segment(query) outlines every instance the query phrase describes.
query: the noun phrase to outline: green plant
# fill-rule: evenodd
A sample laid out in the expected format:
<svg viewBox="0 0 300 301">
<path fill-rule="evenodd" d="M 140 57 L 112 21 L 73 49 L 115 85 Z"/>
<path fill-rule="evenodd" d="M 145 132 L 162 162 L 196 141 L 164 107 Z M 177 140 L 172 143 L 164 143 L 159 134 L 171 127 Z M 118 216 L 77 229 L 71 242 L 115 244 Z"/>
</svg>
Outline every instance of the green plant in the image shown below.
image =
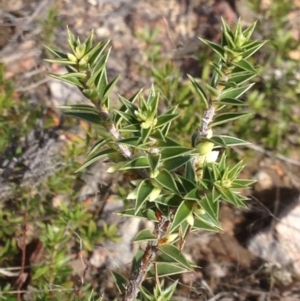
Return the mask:
<svg viewBox="0 0 300 301">
<path fill-rule="evenodd" d="M 142 230 L 136 237 L 136 242 L 148 242 L 145 251 L 139 250 L 133 261 L 131 278 L 128 280 L 117 272 L 112 272 L 119 290 L 124 294 L 123 300 L 135 300 L 147 275 L 156 278 L 193 270 L 193 265 L 186 260 L 181 251 L 188 234 L 192 231 L 204 230 L 217 231 L 221 228 L 218 215 L 220 203 L 225 200 L 237 207 L 244 207 L 246 198 L 240 193 L 242 189 L 249 186 L 254 181 L 237 178 L 243 167 L 242 161 L 231 167 L 226 158 L 226 153 L 221 154 L 219 149 L 248 144 L 244 140 L 226 135 L 213 135 L 213 128 L 245 116 L 247 112 L 236 112 L 235 108 L 247 106 L 241 98 L 254 84 L 245 84 L 256 75 L 256 70 L 247 60 L 265 43 L 251 39 L 255 24 L 242 31 L 240 21 L 232 31 L 223 20 L 222 25 L 223 32 L 221 46 L 206 40 L 200 40 L 213 49 L 219 59 L 211 64 L 214 72 L 210 83 L 204 85 L 191 76 L 189 78 L 201 100 L 204 108 L 199 128 L 192 136 L 191 146 L 182 145 L 172 137 L 171 124 L 179 115 L 176 107 L 170 107 L 160 114 L 158 109 L 161 96 L 155 87 L 151 87 L 146 96 L 139 90 L 130 99 L 120 96 L 121 107 L 116 110 L 112 109 L 109 95 L 112 88 L 116 85 L 118 77 L 108 81 L 106 65 L 110 53 L 109 42 L 93 44 L 94 35 L 93 31 L 83 43 L 68 30 L 68 42 L 72 53 L 65 53 L 52 48 L 47 48 L 56 58 L 47 61 L 65 65 L 68 73 L 61 75 L 50 75 L 55 78 L 72 84 L 78 87 L 84 96 L 91 100 L 92 105 L 69 105 L 60 107 L 65 114 L 90 122 L 96 126 L 100 138 L 90 150 L 88 159 L 78 170 L 82 170 L 100 159 L 109 159 L 113 164 L 106 172 L 135 172 L 138 177 L 130 182 L 132 189 L 127 197 L 132 206 L 120 213 L 129 217 L 139 217 L 156 222 L 153 234 L 149 229 Z M 143 298 L 150 300 L 156 297 L 162 300 L 169 300 L 175 288 L 164 292 L 158 285 L 153 298 L 146 290 L 142 289 Z"/>
<path fill-rule="evenodd" d="M 261 20 L 258 26 L 258 32 L 270 42 L 264 47 L 264 51 L 255 56 L 255 62 L 261 66 L 260 77 L 256 79 L 257 84 L 255 89 L 248 96 L 246 100 L 249 105 L 249 111 L 253 112 L 252 116 L 239 120 L 231 130 L 237 136 L 243 135 L 244 139 L 259 145 L 263 151 L 274 151 L 274 158 L 277 152 L 283 154 L 290 156 L 297 151 L 300 141 L 295 131 L 300 119 L 296 111 L 299 104 L 298 58 L 293 58 L 293 55 L 298 54 L 300 45 L 299 40 L 294 38 L 292 33 L 296 30 L 292 16 L 293 2 L 275 2 L 269 3 L 268 9 L 261 10 L 262 2 L 260 1 L 252 0 L 252 6 L 256 12 L 260 14 Z M 249 123 L 254 124 L 254 127 L 249 128 Z"/>
<path fill-rule="evenodd" d="M 55 35 L 55 33 L 58 27 L 62 25 L 62 21 L 57 18 L 59 10 L 58 4 L 54 6 L 48 8 L 46 17 L 47 18 L 43 19 L 38 18 L 37 21 L 41 27 L 41 34 L 40 36 L 43 42 L 43 43 L 50 44 L 52 45 L 54 41 Z"/>
<path fill-rule="evenodd" d="M 73 159 L 82 155 L 86 150 L 86 146 L 77 142 L 74 148 L 74 140 L 70 142 L 60 154 L 61 160 L 65 161 L 65 168 L 61 169 L 44 181 L 31 187 L 23 187 L 16 183 L 14 193 L 8 201 L 1 200 L 0 207 L 0 254 L 1 258 L 0 285 L 0 299 L 11 300 L 16 300 L 16 294 L 20 300 L 22 294 L 26 293 L 32 300 L 52 300 L 60 296 L 69 300 L 76 300 L 70 277 L 72 269 L 69 263 L 76 254 L 69 249 L 76 247 L 76 251 L 82 246 L 78 253 L 80 253 L 82 248 L 87 252 L 93 249 L 95 243 L 99 243 L 106 239 L 116 239 L 115 228 L 108 224 L 102 232 L 98 230 L 92 215 L 84 203 L 78 203 L 78 194 L 72 189 L 78 175 L 74 175 L 73 171 L 80 165 Z M 34 290 L 23 291 L 24 281 L 28 281 Z M 84 291 L 88 288 L 84 285 L 78 289 Z M 13 108 L 8 114 L 15 114 Z M 37 112 L 31 112 L 32 116 Z M 21 280 L 16 281 L 16 277 Z"/>
</svg>

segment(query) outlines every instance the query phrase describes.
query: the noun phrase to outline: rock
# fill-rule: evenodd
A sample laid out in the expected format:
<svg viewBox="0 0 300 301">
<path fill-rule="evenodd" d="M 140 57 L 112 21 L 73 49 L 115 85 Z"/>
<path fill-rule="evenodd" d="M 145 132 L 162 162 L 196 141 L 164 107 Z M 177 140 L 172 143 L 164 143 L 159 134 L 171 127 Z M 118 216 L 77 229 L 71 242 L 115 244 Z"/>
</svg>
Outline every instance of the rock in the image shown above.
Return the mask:
<svg viewBox="0 0 300 301">
<path fill-rule="evenodd" d="M 237 236 L 240 241 L 245 244 L 248 250 L 253 254 L 263 259 L 269 263 L 277 265 L 278 269 L 289 271 L 293 276 L 300 277 L 300 194 L 297 189 L 272 187 L 271 189 L 261 191 L 252 197 L 256 201 L 249 212 L 245 214 L 246 220 L 238 227 L 240 232 Z"/>
<path fill-rule="evenodd" d="M 98 248 L 94 251 L 90 260 L 91 264 L 100 267 L 105 264 L 105 267 L 112 269 L 119 269 L 131 263 L 135 252 L 134 248 L 133 241 L 136 235 L 141 227 L 141 220 L 137 218 L 133 218 L 123 217 L 116 214 L 122 210 L 123 210 L 123 201 L 112 201 L 108 202 L 103 211 L 102 216 L 99 222 L 100 226 L 104 222 L 110 225 L 116 225 L 120 237 L 117 242 L 115 242 L 108 240 L 104 242 L 100 248 Z"/>
</svg>

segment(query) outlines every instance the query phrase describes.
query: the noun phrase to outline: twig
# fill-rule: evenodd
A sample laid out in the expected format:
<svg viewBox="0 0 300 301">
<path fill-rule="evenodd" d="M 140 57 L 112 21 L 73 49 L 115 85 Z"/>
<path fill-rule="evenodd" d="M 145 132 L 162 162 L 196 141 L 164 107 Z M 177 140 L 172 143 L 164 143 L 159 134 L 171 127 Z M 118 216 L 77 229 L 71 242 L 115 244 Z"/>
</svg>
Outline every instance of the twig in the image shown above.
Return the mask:
<svg viewBox="0 0 300 301">
<path fill-rule="evenodd" d="M 273 152 L 269 151 L 267 151 L 261 147 L 257 145 L 253 144 L 247 144 L 246 147 L 254 150 L 261 153 L 266 154 L 266 155 L 271 157 L 273 155 L 280 160 L 281 160 L 293 165 L 300 166 L 300 161 L 290 158 L 281 154 L 273 154 Z"/>
<path fill-rule="evenodd" d="M 19 60 L 23 58 L 24 58 L 24 52 L 18 52 L 20 53 L 10 54 L 12 55 L 7 54 L 1 58 L 0 59 L 0 63 L 7 65 L 14 62 Z M 27 52 L 26 51 L 26 56 L 29 57 L 38 56 L 40 53 L 40 51 L 36 50 L 31 50 Z M 2 53 L 4 52 L 3 50 Z"/>
<path fill-rule="evenodd" d="M 52 289 L 35 289 L 32 291 L 37 293 L 40 292 L 56 292 L 69 291 L 69 292 L 73 290 L 72 288 L 54 288 Z M 14 291 L 5 291 L 5 294 L 13 294 L 26 293 L 29 291 L 25 290 L 16 290 Z M 0 293 L 0 297 L 3 296 L 1 292 Z"/>
<path fill-rule="evenodd" d="M 49 80 L 49 78 L 45 78 L 39 81 L 29 85 L 25 87 L 21 87 L 15 90 L 18 92 L 26 92 L 26 91 L 34 89 L 43 84 L 48 82 Z"/>
<path fill-rule="evenodd" d="M 154 262 L 159 250 L 158 248 L 160 240 L 165 236 L 168 230 L 169 222 L 165 216 L 161 216 L 158 223 L 155 226 L 154 234 L 157 236 L 157 240 L 154 242 L 148 242 L 146 249 L 140 261 L 137 269 L 133 273 L 129 281 L 129 285 L 126 288 L 125 294 L 122 301 L 135 301 L 140 290 L 140 286 L 144 280 L 147 274 L 151 267 Z"/>
<path fill-rule="evenodd" d="M 116 126 L 112 121 L 111 123 L 111 116 L 107 108 L 105 107 L 98 107 L 101 118 L 104 122 L 104 126 L 113 137 L 117 140 L 121 140 L 123 138 L 122 137 Z M 117 146 L 120 152 L 124 158 L 128 160 L 132 160 L 134 157 L 130 149 L 127 145 L 123 144 L 118 144 Z M 147 178 L 149 177 L 148 172 L 144 169 L 140 169 L 136 171 L 142 178 Z"/>
<path fill-rule="evenodd" d="M 21 273 L 17 272 L 11 272 L 6 268 L 0 268 L 0 274 L 8 277 L 16 277 Z M 19 270 L 20 270 L 20 268 L 16 268 Z"/>
<path fill-rule="evenodd" d="M 215 108 L 212 103 L 212 101 L 211 101 L 208 108 L 205 110 L 203 114 L 201 126 L 199 130 L 199 135 L 200 133 L 201 138 L 204 137 L 206 138 L 208 136 L 210 127 L 209 126 L 212 121 L 214 116 L 215 116 Z"/>
<path fill-rule="evenodd" d="M 227 292 L 221 292 L 217 294 L 209 299 L 206 300 L 209 301 L 216 301 L 224 297 L 228 297 L 232 295 L 233 294 L 231 294 Z"/>
</svg>

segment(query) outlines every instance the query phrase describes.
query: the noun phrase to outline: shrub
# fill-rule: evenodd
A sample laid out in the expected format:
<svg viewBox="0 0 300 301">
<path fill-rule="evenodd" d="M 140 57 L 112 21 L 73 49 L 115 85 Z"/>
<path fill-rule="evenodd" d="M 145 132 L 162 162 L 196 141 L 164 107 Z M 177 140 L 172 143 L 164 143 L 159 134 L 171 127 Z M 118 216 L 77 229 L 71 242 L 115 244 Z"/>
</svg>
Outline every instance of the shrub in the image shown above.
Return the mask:
<svg viewBox="0 0 300 301">
<path fill-rule="evenodd" d="M 179 117 L 176 107 L 171 107 L 159 114 L 160 93 L 153 85 L 147 93 L 138 91 L 129 99 L 119 95 L 121 106 L 117 109 L 112 109 L 109 96 L 112 89 L 118 81 L 118 77 L 108 81 L 106 66 L 110 53 L 109 42 L 101 42 L 94 44 L 94 35 L 93 31 L 83 43 L 68 30 L 68 42 L 72 52 L 64 53 L 53 48 L 47 48 L 56 58 L 47 61 L 65 65 L 68 73 L 61 75 L 50 75 L 55 78 L 72 84 L 78 87 L 84 96 L 90 99 L 92 105 L 68 105 L 60 107 L 64 114 L 84 120 L 94 125 L 99 135 L 99 139 L 91 149 L 85 162 L 78 170 L 82 170 L 97 161 L 103 159 L 113 162 L 107 172 L 136 173 L 135 179 L 130 182 L 131 190 L 126 199 L 132 201 L 132 206 L 120 213 L 130 218 L 134 216 L 153 221 L 155 225 L 155 230 L 144 229 L 138 233 L 135 242 L 147 242 L 146 248 L 137 252 L 133 261 L 132 273 L 129 280 L 112 270 L 119 291 L 123 293 L 123 300 L 135 300 L 141 290 L 143 298 L 149 300 L 170 300 L 177 284 L 165 290 L 158 283 L 153 295 L 141 286 L 146 276 L 160 277 L 192 271 L 195 267 L 182 255 L 182 248 L 190 232 L 199 230 L 218 231 L 221 227 L 218 214 L 221 202 L 228 202 L 237 207 L 245 207 L 246 197 L 241 194 L 241 190 L 249 186 L 254 181 L 238 178 L 243 166 L 242 161 L 233 166 L 228 163 L 224 149 L 247 144 L 244 140 L 226 135 L 216 135 L 212 132 L 214 128 L 245 116 L 247 111 L 236 111 L 235 107 L 243 107 L 247 105 L 240 97 L 254 85 L 248 83 L 256 74 L 256 69 L 248 60 L 257 50 L 263 46 L 264 42 L 250 39 L 256 24 L 242 30 L 240 21 L 232 31 L 226 23 L 222 21 L 222 39 L 220 45 L 200 39 L 216 53 L 217 60 L 211 64 L 214 71 L 210 83 L 203 83 L 191 76 L 188 76 L 204 107 L 199 126 L 191 136 L 191 146 L 185 146 L 175 140 L 170 129 L 174 120 Z"/>
</svg>

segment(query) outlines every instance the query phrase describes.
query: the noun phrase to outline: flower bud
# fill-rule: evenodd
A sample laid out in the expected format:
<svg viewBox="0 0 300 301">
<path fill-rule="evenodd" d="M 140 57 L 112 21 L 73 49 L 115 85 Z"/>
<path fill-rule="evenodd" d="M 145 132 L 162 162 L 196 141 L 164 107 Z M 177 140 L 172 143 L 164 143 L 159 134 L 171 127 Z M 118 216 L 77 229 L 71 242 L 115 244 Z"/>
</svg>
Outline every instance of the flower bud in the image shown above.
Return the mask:
<svg viewBox="0 0 300 301">
<path fill-rule="evenodd" d="M 190 213 L 186 220 L 189 225 L 192 226 L 194 225 L 194 218 L 193 213 Z"/>
<path fill-rule="evenodd" d="M 127 196 L 126 199 L 130 200 L 134 200 L 138 197 L 137 196 L 138 187 L 137 187 L 131 191 Z"/>
<path fill-rule="evenodd" d="M 196 150 L 197 148 L 199 154 L 204 156 L 205 155 L 209 154 L 212 150 L 214 146 L 214 143 L 209 141 L 202 141 L 204 142 L 200 142 L 196 147 Z"/>
<path fill-rule="evenodd" d="M 78 62 L 78 61 L 77 57 L 70 53 L 67 54 L 68 59 L 72 62 Z"/>
<path fill-rule="evenodd" d="M 81 44 L 77 46 L 75 50 L 75 53 L 78 58 L 82 58 L 84 56 L 86 48 L 86 44 Z"/>
<path fill-rule="evenodd" d="M 229 179 L 225 179 L 221 181 L 220 185 L 225 188 L 231 188 L 232 184 L 232 181 Z"/>
<path fill-rule="evenodd" d="M 160 194 L 162 189 L 157 187 L 154 187 L 149 196 L 149 202 L 151 202 L 155 201 L 155 200 Z"/>
<path fill-rule="evenodd" d="M 123 161 L 124 162 L 119 162 L 111 166 L 107 169 L 107 173 L 113 173 L 117 171 L 125 164 L 127 163 Z"/>
<path fill-rule="evenodd" d="M 205 211 L 199 204 L 195 203 L 193 207 L 193 212 L 198 215 L 204 215 L 206 212 Z"/>
<path fill-rule="evenodd" d="M 197 168 L 202 168 L 205 162 L 207 163 L 211 163 L 216 162 L 219 154 L 219 151 L 211 151 L 211 152 L 205 155 L 202 155 L 197 158 L 196 163 Z"/>
<path fill-rule="evenodd" d="M 147 117 L 139 111 L 137 109 L 136 111 L 135 109 L 134 114 L 137 118 L 139 121 L 146 121 Z"/>
</svg>

